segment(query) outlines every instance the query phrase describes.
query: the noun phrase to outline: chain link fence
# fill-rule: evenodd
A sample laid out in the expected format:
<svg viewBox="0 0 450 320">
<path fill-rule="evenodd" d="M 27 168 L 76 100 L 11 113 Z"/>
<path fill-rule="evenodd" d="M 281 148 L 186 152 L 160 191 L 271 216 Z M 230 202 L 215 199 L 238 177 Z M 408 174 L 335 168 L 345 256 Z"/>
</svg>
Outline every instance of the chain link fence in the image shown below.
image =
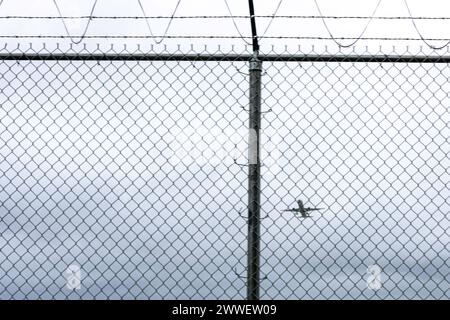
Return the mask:
<svg viewBox="0 0 450 320">
<path fill-rule="evenodd" d="M 247 222 L 248 63 L 245 52 L 220 52 L 185 55 L 152 54 L 152 60 L 139 52 L 109 52 L 113 58 L 90 52 L 74 54 L 43 51 L 26 55 L 2 51 L 0 67 L 0 299 L 244 299 L 246 294 Z M 447 63 L 404 63 L 389 61 L 334 62 L 281 60 L 274 54 L 263 62 L 262 88 L 261 177 L 261 299 L 449 299 L 450 126 L 450 70 Z M 305 219 L 284 210 L 295 206 L 298 199 L 308 207 L 324 208 Z"/>
</svg>

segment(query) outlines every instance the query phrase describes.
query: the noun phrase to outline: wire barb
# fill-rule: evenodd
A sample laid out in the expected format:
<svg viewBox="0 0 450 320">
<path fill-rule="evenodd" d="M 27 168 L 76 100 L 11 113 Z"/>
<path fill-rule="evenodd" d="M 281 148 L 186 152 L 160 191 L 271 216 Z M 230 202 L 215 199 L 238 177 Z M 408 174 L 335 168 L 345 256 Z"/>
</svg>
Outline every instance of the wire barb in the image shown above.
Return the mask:
<svg viewBox="0 0 450 320">
<path fill-rule="evenodd" d="M 248 279 L 248 277 L 246 276 L 241 275 L 243 274 L 238 273 L 237 268 L 238 267 L 234 267 L 233 270 L 236 276 L 241 279 Z M 259 280 L 265 280 L 269 277 L 266 275 Z"/>
<path fill-rule="evenodd" d="M 238 211 L 239 216 L 240 216 L 248 222 L 248 219 L 244 217 L 243 212 L 243 208 L 241 207 Z M 260 217 L 260 221 L 261 220 L 265 219 L 269 217 L 269 214 L 264 215 L 266 216 Z"/>
</svg>

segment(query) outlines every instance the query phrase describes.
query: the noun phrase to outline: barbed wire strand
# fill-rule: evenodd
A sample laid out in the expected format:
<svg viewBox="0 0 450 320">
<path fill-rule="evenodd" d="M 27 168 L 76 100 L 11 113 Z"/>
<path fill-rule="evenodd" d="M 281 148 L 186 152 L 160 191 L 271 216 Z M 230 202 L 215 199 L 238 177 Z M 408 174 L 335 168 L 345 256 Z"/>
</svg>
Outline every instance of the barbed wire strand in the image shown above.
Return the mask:
<svg viewBox="0 0 450 320">
<path fill-rule="evenodd" d="M 272 16 L 272 17 L 269 22 L 262 35 L 263 38 L 266 34 L 271 25 L 274 20 L 274 18 L 278 12 L 278 11 L 280 8 L 283 1 L 284 0 L 280 0 Z"/>
<path fill-rule="evenodd" d="M 89 26 L 92 20 L 93 19 L 89 19 L 85 27 L 84 31 L 78 41 L 75 41 L 74 38 L 76 38 L 71 36 L 67 26 L 64 18 L 62 18 L 62 14 L 56 0 L 53 0 L 54 5 L 56 8 L 60 17 L 64 27 L 67 34 L 70 38 L 72 43 L 77 44 L 81 43 L 81 42 L 85 37 L 87 33 Z M 90 16 L 92 16 L 95 10 L 98 0 L 95 0 L 90 12 Z"/>
<path fill-rule="evenodd" d="M 428 42 L 427 39 L 425 39 L 417 26 L 414 20 L 411 20 L 412 23 L 416 31 L 423 42 L 430 48 L 434 50 L 439 50 L 443 49 L 449 45 L 450 43 L 450 39 L 445 45 L 438 47 L 439 46 L 435 46 Z M 409 6 L 407 0 L 403 0 L 404 3 L 408 12 L 409 16 L 412 17 L 412 14 Z"/>
<path fill-rule="evenodd" d="M 232 19 L 231 15 L 193 15 L 191 16 L 118 16 L 46 16 L 0 16 L 0 19 L 62 19 L 60 18 L 69 19 L 128 19 L 132 20 L 145 19 Z M 330 16 L 308 15 L 255 15 L 255 18 L 266 18 L 270 19 L 274 18 L 287 19 L 337 19 L 335 20 L 343 19 L 359 19 L 363 20 L 367 19 L 380 20 L 450 20 L 450 17 L 430 17 L 420 16 L 416 17 L 404 16 L 373 16 L 375 17 L 367 16 Z M 249 16 L 236 16 L 235 14 L 234 19 L 249 19 Z"/>
<path fill-rule="evenodd" d="M 426 16 L 413 17 L 411 10 L 408 4 L 407 0 L 403 0 L 409 16 L 398 16 L 392 17 L 382 16 L 376 17 L 375 15 L 379 7 L 382 0 L 379 0 L 371 16 L 327 16 L 323 15 L 317 0 L 313 0 L 320 15 L 284 15 L 276 16 L 283 1 L 284 0 L 280 0 L 273 15 L 255 15 L 255 17 L 264 18 L 269 18 L 270 20 L 262 35 L 258 38 L 285 39 L 303 39 L 332 40 L 340 47 L 350 47 L 360 40 L 404 40 L 406 41 L 419 40 L 423 42 L 430 48 L 434 50 L 440 50 L 446 47 L 450 44 L 450 39 L 425 38 L 415 22 L 415 20 L 449 20 L 450 17 L 424 17 Z M 161 43 L 167 35 L 170 28 L 171 24 L 174 19 L 191 19 L 220 18 L 224 19 L 231 18 L 235 28 L 239 32 L 239 37 L 229 36 L 171 36 L 168 38 L 241 38 L 247 44 L 251 44 L 246 40 L 251 38 L 242 35 L 235 20 L 239 18 L 248 19 L 247 15 L 234 16 L 227 1 L 228 0 L 224 0 L 229 14 L 228 16 L 221 15 L 211 16 L 175 16 L 181 0 L 178 1 L 171 16 L 147 16 L 140 0 L 137 1 L 144 16 L 93 16 L 98 0 L 95 0 L 89 16 L 63 16 L 56 0 L 52 0 L 60 16 L 6 16 L 0 17 L 0 19 L 61 19 L 65 30 L 68 36 L 51 36 L 53 35 L 35 36 L 28 35 L 20 36 L 14 36 L 0 35 L 1 38 L 70 38 L 73 43 L 78 44 L 85 38 L 153 38 L 157 44 Z M 279 18 L 294 19 L 299 18 L 308 19 L 321 19 L 330 37 L 315 37 L 277 36 L 267 37 L 266 34 L 275 18 Z M 104 35 L 92 36 L 87 36 L 87 34 L 90 24 L 93 19 L 144 19 L 151 36 L 108 36 Z M 385 37 L 363 37 L 368 27 L 373 19 L 381 19 L 398 20 L 402 19 L 411 20 L 414 27 L 420 39 L 406 37 L 389 38 Z M 325 19 L 369 19 L 359 37 L 335 37 L 326 23 Z M 69 31 L 65 19 L 89 19 L 83 32 L 80 36 L 72 36 Z M 152 30 L 148 19 L 170 19 L 162 36 L 155 36 Z M 437 46 L 433 45 L 427 41 L 447 41 L 443 46 Z M 335 40 L 354 40 L 351 44 L 345 45 Z M 0 8 L 3 4 L 5 0 L 0 0 Z M 76 42 L 74 38 L 80 38 Z"/>
<path fill-rule="evenodd" d="M 240 37 L 247 45 L 251 45 L 251 42 L 246 40 L 249 37 L 244 37 L 240 31 L 237 25 L 234 17 L 230 8 L 227 0 L 224 0 L 226 6 L 229 14 L 232 20 L 232 22 Z"/>
<path fill-rule="evenodd" d="M 307 40 L 357 40 L 355 39 L 364 40 L 394 41 L 418 41 L 422 40 L 421 38 L 405 37 L 334 37 L 308 36 L 265 36 L 264 39 L 277 39 L 282 40 L 286 39 Z M 189 36 L 191 35 L 167 35 L 166 38 L 177 39 L 177 38 L 184 39 L 240 39 L 240 36 L 207 35 Z M 143 35 L 87 35 L 83 38 L 110 39 L 116 38 L 125 39 L 129 38 L 132 39 L 161 38 L 162 35 L 151 36 Z M 0 35 L 0 38 L 12 38 L 16 39 L 27 38 L 54 38 L 63 39 L 70 38 L 70 36 L 58 35 Z M 450 38 L 424 38 L 424 40 L 431 41 L 450 41 Z M 248 36 L 244 39 L 251 39 L 253 38 Z M 82 36 L 74 36 L 76 38 Z"/>
<path fill-rule="evenodd" d="M 170 28 L 172 22 L 179 6 L 181 2 L 181 0 L 178 0 L 178 1 L 172 13 L 172 14 L 161 39 L 157 41 L 155 37 L 155 43 L 158 44 L 162 43 L 162 42 L 167 35 L 168 32 Z M 144 8 L 141 2 L 141 0 L 137 0 L 141 10 L 144 17 L 146 17 L 147 16 L 145 12 Z M 145 18 L 146 24 L 150 33 L 151 36 L 154 36 L 148 19 L 146 18 Z"/>
<path fill-rule="evenodd" d="M 354 45 L 362 38 L 371 22 L 377 11 L 379 7 L 382 0 L 378 0 L 378 1 L 372 13 L 371 17 L 358 37 L 351 43 L 347 45 L 344 45 L 336 40 L 337 38 L 333 36 L 333 34 L 327 24 L 325 20 L 325 19 L 322 18 L 322 22 L 324 25 L 328 33 L 332 39 L 339 47 L 346 48 L 350 47 Z M 315 4 L 316 7 L 319 13 L 319 15 L 323 17 L 323 15 L 317 0 L 314 0 Z"/>
</svg>

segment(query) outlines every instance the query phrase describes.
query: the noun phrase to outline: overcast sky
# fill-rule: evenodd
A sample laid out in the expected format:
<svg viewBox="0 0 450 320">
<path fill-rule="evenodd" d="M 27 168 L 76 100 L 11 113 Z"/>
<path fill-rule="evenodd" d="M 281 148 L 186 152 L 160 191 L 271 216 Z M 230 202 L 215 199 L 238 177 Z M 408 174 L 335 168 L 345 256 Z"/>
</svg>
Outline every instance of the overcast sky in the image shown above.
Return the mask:
<svg viewBox="0 0 450 320">
<path fill-rule="evenodd" d="M 236 276 L 233 269 L 245 275 L 247 222 L 237 213 L 247 202 L 247 168 L 234 164 L 234 156 L 240 164 L 246 161 L 246 140 L 248 85 L 246 62 L 27 62 L 0 61 L 0 298 L 95 298 L 244 298 L 246 281 Z M 262 287 L 262 298 L 448 298 L 450 185 L 449 70 L 447 65 L 336 63 L 266 63 L 263 67 L 263 110 L 273 109 L 263 117 L 262 216 L 269 215 L 262 223 Z M 168 35 L 238 35 L 231 20 L 174 20 Z M 61 20 L 21 21 L 0 19 L 1 35 L 66 35 Z M 274 20 L 267 36 L 329 36 L 321 20 Z M 109 34 L 148 35 L 148 28 L 143 20 L 121 21 L 94 20 L 86 34 Z M 4 1 L 0 8 L 0 15 L 58 16 L 52 1 Z M 366 37 L 419 37 L 410 21 L 374 20 L 367 29 Z M 318 1 L 324 15 L 371 15 L 377 1 Z M 182 1 L 176 15 L 228 15 L 225 1 Z M 94 15 L 123 16 L 142 16 L 137 1 L 98 1 Z M 262 39 L 263 51 L 269 52 L 271 44 L 297 52 L 297 45 L 318 47 L 317 52 L 338 51 L 334 42 Z M 365 45 L 372 46 L 368 53 L 391 52 L 394 44 L 398 53 L 420 50 L 421 42 L 358 42 L 356 51 L 365 51 Z M 165 40 L 161 45 L 208 45 L 207 52 L 216 52 L 218 44 L 227 47 L 234 44 L 238 53 L 249 49 L 242 40 Z M 447 16 L 448 1 L 408 1 L 412 13 L 423 16 Z M 326 208 L 309 221 L 280 213 L 301 198 L 309 205 Z M 278 15 L 318 15 L 314 2 L 284 0 Z M 450 38 L 449 20 L 416 22 L 426 38 Z M 359 36 L 366 21 L 328 21 L 334 36 Z M 82 266 L 82 290 L 70 292 L 65 286 L 64 270 L 72 263 Z M 163 1 L 142 1 L 147 15 L 171 15 L 177 0 Z M 377 292 L 366 289 L 367 266 L 377 263 L 383 271 L 383 288 Z M 94 2 L 85 0 L 75 7 L 72 1 L 58 1 L 63 15 L 88 15 Z M 377 16 L 407 16 L 403 0 L 382 1 Z M 154 40 L 118 40 L 87 40 L 81 44 L 110 43 L 148 48 Z M 279 1 L 255 1 L 258 15 L 272 15 Z M 247 15 L 247 1 L 228 0 L 234 15 Z M 168 21 L 149 21 L 154 34 L 162 34 Z M 236 20 L 241 33 L 249 36 L 248 20 Z M 69 22 L 68 29 L 79 35 L 86 25 Z M 42 47 L 43 39 L 23 39 L 18 42 Z M 263 33 L 269 21 L 258 18 L 258 29 Z M 47 40 L 46 44 L 69 43 L 65 40 Z M 7 40 L 8 48 L 14 48 L 17 41 Z"/>
</svg>

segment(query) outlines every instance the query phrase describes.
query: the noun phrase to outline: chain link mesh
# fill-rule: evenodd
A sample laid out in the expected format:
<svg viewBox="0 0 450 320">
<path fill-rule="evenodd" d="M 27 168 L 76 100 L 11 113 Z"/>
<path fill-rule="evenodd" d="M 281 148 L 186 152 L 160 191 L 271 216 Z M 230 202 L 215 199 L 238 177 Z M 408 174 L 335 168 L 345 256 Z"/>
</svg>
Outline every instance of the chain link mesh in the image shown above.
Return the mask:
<svg viewBox="0 0 450 320">
<path fill-rule="evenodd" d="M 147 61 L 0 60 L 0 299 L 120 299 L 245 299 L 246 240 L 248 100 L 248 63 L 244 61 Z M 450 163 L 449 64 L 345 62 L 283 62 L 274 60 L 263 62 L 262 120 L 261 261 L 261 299 L 362 299 L 449 298 L 449 261 Z M 325 208 L 306 220 L 283 210 L 294 206 L 297 200 L 304 200 L 305 206 Z M 79 267 L 80 286 L 71 288 L 66 270 L 74 265 Z M 381 286 L 377 291 L 370 287 L 370 266 L 378 266 Z"/>
</svg>

